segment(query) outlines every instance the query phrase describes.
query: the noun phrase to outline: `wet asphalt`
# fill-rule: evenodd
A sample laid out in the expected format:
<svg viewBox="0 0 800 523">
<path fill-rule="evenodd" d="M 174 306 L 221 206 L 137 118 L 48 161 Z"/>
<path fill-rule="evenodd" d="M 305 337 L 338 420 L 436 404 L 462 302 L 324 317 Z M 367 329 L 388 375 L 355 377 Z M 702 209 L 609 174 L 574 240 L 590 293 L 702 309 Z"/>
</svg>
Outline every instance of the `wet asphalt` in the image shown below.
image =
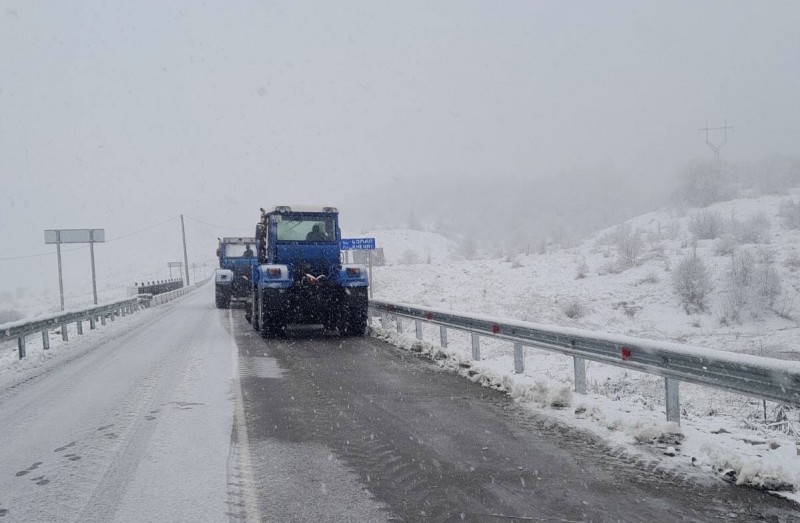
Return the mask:
<svg viewBox="0 0 800 523">
<path fill-rule="evenodd" d="M 652 464 L 620 456 L 596 437 L 522 408 L 501 392 L 479 386 L 416 355 L 371 338 L 347 338 L 316 332 L 291 333 L 282 338 L 263 338 L 249 327 L 242 310 L 230 311 L 239 357 L 240 378 L 260 519 L 290 521 L 420 521 L 664 522 L 751 521 L 784 522 L 800 521 L 800 512 L 795 504 L 759 491 L 731 486 L 721 481 L 698 481 L 653 469 Z"/>
</svg>

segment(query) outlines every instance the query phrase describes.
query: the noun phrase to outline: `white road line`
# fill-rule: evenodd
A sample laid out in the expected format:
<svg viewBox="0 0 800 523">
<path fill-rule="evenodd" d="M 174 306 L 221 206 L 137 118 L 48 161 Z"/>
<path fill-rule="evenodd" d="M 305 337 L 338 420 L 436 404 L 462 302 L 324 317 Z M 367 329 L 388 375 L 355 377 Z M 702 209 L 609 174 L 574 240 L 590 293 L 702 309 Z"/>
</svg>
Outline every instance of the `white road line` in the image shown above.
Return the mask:
<svg viewBox="0 0 800 523">
<path fill-rule="evenodd" d="M 247 434 L 246 423 L 239 370 L 239 357 L 238 346 L 235 340 L 232 310 L 228 309 L 230 332 L 230 343 L 233 369 L 235 396 L 236 394 L 234 420 L 239 450 L 240 469 L 244 477 L 242 478 L 245 515 L 245 522 L 257 522 L 261 521 L 255 490 L 255 483 L 249 449 L 249 442 Z"/>
</svg>

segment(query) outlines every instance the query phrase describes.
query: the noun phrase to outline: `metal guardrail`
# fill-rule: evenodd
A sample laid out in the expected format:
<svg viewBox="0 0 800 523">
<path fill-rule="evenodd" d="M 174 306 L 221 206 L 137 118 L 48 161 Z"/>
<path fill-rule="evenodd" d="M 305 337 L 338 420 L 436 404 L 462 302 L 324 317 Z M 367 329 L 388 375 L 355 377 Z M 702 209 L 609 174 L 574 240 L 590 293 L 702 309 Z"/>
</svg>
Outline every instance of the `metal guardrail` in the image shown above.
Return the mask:
<svg viewBox="0 0 800 523">
<path fill-rule="evenodd" d="M 67 324 L 76 323 L 78 334 L 83 334 L 83 323 L 88 321 L 90 329 L 95 329 L 98 322 L 105 326 L 107 318 L 113 321 L 118 317 L 133 313 L 146 305 L 141 295 L 124 300 L 96 306 L 90 308 L 45 316 L 27 321 L 17 321 L 0 326 L 0 342 L 8 341 L 16 337 L 18 344 L 19 359 L 26 357 L 26 337 L 41 331 L 43 349 L 50 349 L 49 330 L 60 328 L 63 341 L 69 341 Z"/>
<path fill-rule="evenodd" d="M 186 287 L 183 287 L 167 292 L 150 296 L 150 294 L 146 304 L 148 307 L 152 305 L 158 305 L 170 301 L 186 294 L 207 283 L 213 276 L 208 276 L 207 278 Z"/>
<path fill-rule="evenodd" d="M 98 322 L 102 325 L 106 325 L 107 318 L 114 322 L 116 317 L 125 316 L 133 313 L 142 308 L 148 308 L 152 305 L 161 304 L 188 293 L 207 282 L 209 278 L 193 285 L 157 295 L 141 294 L 119 301 L 96 306 L 84 309 L 64 312 L 45 316 L 29 320 L 21 320 L 0 325 L 0 343 L 17 338 L 19 359 L 26 357 L 26 337 L 41 332 L 43 348 L 47 351 L 50 347 L 49 330 L 60 328 L 63 341 L 69 341 L 69 336 L 67 326 L 72 323 L 76 324 L 78 334 L 83 335 L 83 324 L 88 321 L 90 329 L 95 329 Z"/>
<path fill-rule="evenodd" d="M 141 282 L 140 284 L 135 284 L 136 294 L 149 294 L 156 295 L 178 289 L 183 287 L 184 283 L 183 278 L 178 279 L 173 279 L 169 280 Z"/>
<path fill-rule="evenodd" d="M 183 287 L 167 292 L 159 294 L 153 295 L 150 299 L 148 305 L 156 305 L 164 303 L 172 300 L 176 298 L 184 295 L 190 292 L 196 288 L 196 285 L 191 285 L 188 287 Z"/>
<path fill-rule="evenodd" d="M 370 316 L 380 316 L 383 329 L 388 328 L 387 316 L 395 316 L 397 331 L 402 332 L 402 317 L 415 320 L 416 338 L 422 340 L 422 321 L 440 326 L 440 344 L 447 348 L 447 329 L 451 328 L 472 333 L 472 359 L 480 360 L 480 336 L 507 340 L 513 343 L 515 372 L 524 373 L 524 346 L 557 352 L 574 357 L 575 392 L 586 394 L 586 359 L 665 377 L 666 415 L 668 421 L 680 422 L 679 382 L 686 382 L 716 388 L 765 400 L 800 406 L 800 363 L 756 356 L 729 353 L 722 351 L 667 342 L 517 321 L 447 311 L 380 300 L 370 300 Z"/>
</svg>

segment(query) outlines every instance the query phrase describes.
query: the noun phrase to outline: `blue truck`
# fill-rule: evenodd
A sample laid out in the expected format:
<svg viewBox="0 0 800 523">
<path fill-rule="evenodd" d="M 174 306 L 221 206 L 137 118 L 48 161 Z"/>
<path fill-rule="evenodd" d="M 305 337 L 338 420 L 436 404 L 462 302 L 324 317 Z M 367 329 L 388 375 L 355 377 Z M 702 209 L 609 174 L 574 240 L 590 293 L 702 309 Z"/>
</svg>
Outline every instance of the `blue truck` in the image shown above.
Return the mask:
<svg viewBox="0 0 800 523">
<path fill-rule="evenodd" d="M 232 301 L 245 302 L 251 291 L 251 285 L 250 280 L 252 272 L 252 268 L 257 262 L 255 250 L 255 238 L 249 237 L 227 237 L 218 239 L 219 244 L 216 253 L 219 260 L 219 267 L 215 272 L 215 301 L 217 308 L 228 308 Z"/>
<path fill-rule="evenodd" d="M 368 275 L 364 265 L 342 265 L 340 247 L 341 234 L 338 221 L 338 211 L 335 207 L 278 206 L 268 211 L 262 208 L 255 236 L 257 263 L 252 267 L 251 290 L 245 313 L 253 328 L 265 335 L 281 335 L 289 324 L 318 325 L 329 331 L 338 330 L 340 334 L 354 336 L 363 335 L 366 328 L 368 300 Z"/>
</svg>

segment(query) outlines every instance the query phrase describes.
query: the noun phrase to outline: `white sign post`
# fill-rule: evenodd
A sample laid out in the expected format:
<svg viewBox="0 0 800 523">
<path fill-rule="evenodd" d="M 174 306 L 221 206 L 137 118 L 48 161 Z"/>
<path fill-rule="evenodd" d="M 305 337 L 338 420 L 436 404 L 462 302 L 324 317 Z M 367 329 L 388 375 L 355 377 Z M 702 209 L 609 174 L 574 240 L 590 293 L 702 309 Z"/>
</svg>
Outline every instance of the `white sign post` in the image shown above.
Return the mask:
<svg viewBox="0 0 800 523">
<path fill-rule="evenodd" d="M 105 233 L 104 229 L 63 229 L 59 230 L 44 230 L 45 244 L 56 244 L 57 252 L 59 279 L 60 301 L 61 310 L 64 311 L 64 298 L 62 268 L 61 250 L 60 245 L 63 243 L 89 243 L 90 247 L 93 295 L 94 304 L 98 303 L 96 287 L 96 276 L 94 254 L 94 243 L 99 242 L 105 242 Z"/>
<path fill-rule="evenodd" d="M 170 278 L 172 279 L 173 278 L 172 269 L 174 267 L 178 268 L 180 273 L 181 273 L 181 277 L 183 277 L 182 272 L 183 263 L 179 261 L 175 262 L 168 262 L 168 265 L 170 273 Z"/>
</svg>

